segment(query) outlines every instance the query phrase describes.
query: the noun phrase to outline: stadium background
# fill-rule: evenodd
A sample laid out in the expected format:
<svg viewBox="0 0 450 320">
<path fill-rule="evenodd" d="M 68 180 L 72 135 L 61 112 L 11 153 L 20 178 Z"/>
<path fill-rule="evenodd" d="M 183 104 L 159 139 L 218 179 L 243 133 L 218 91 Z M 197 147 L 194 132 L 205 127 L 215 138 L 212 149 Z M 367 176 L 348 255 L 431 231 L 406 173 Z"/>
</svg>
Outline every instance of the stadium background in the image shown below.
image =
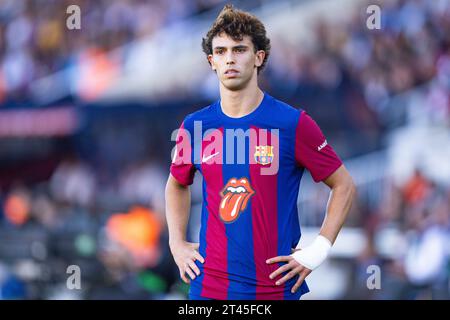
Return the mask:
<svg viewBox="0 0 450 320">
<path fill-rule="evenodd" d="M 181 281 L 167 245 L 167 234 L 164 216 L 164 191 L 173 145 L 171 135 L 185 115 L 218 99 L 217 79 L 210 70 L 201 49 L 201 38 L 226 2 L 219 0 L 100 0 L 1 0 L 0 5 L 0 299 L 185 299 L 188 288 Z M 307 0 L 251 0 L 230 2 L 257 15 L 266 25 L 272 44 L 271 56 L 260 80 L 261 87 L 275 97 L 308 111 L 318 123 L 354 177 L 358 190 L 357 200 L 327 262 L 308 276 L 311 292 L 304 299 L 446 299 L 450 298 L 449 265 L 450 189 L 450 1 L 413 0 L 409 1 Z M 329 190 L 304 174 L 298 201 L 304 243 L 308 243 L 317 232 L 324 215 Z M 194 183 L 189 239 L 195 242 L 199 220 L 201 177 L 197 176 Z M 81 30 L 69 30 L 66 25 L 67 7 L 74 4 L 81 8 Z M 369 30 L 366 25 L 369 4 L 377 4 L 381 9 L 381 30 Z M 77 265 L 81 272 L 81 289 L 69 290 L 67 267 Z M 375 270 L 371 266 L 379 266 L 381 273 L 380 289 L 369 290 L 366 283 Z"/>
</svg>

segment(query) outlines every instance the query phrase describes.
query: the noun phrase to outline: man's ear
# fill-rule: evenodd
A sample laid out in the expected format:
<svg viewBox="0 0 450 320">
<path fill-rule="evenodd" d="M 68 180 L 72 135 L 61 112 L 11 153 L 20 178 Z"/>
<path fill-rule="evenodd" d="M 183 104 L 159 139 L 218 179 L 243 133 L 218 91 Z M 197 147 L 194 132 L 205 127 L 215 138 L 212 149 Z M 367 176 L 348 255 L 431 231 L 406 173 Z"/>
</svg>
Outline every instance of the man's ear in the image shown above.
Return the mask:
<svg viewBox="0 0 450 320">
<path fill-rule="evenodd" d="M 216 68 L 213 63 L 213 58 L 212 54 L 209 54 L 207 57 L 208 61 L 210 64 L 213 71 L 216 71 Z"/>
<path fill-rule="evenodd" d="M 256 52 L 255 61 L 255 67 L 260 67 L 262 64 L 264 60 L 265 56 L 265 52 L 264 50 L 260 50 Z"/>
</svg>

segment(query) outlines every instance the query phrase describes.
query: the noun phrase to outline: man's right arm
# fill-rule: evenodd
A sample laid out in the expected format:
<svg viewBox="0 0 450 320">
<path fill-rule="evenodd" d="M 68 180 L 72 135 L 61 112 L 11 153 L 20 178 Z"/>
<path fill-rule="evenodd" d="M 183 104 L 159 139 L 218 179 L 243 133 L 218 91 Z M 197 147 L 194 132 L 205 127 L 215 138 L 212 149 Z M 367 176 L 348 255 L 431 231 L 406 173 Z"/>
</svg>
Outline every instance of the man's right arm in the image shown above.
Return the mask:
<svg viewBox="0 0 450 320">
<path fill-rule="evenodd" d="M 166 217 L 169 230 L 169 245 L 171 246 L 178 242 L 186 240 L 186 232 L 189 215 L 191 196 L 189 186 L 185 186 L 181 184 L 170 174 L 167 182 L 165 191 L 166 205 Z"/>
<path fill-rule="evenodd" d="M 166 217 L 169 233 L 169 243 L 172 254 L 180 272 L 180 276 L 184 282 L 188 283 L 191 281 L 186 277 L 186 273 L 193 279 L 200 274 L 199 270 L 194 261 L 199 260 L 202 264 L 205 260 L 197 251 L 199 247 L 198 243 L 191 243 L 186 241 L 186 232 L 189 219 L 190 206 L 191 198 L 189 186 L 181 185 L 170 173 L 166 186 L 165 194 L 166 204 Z"/>
</svg>

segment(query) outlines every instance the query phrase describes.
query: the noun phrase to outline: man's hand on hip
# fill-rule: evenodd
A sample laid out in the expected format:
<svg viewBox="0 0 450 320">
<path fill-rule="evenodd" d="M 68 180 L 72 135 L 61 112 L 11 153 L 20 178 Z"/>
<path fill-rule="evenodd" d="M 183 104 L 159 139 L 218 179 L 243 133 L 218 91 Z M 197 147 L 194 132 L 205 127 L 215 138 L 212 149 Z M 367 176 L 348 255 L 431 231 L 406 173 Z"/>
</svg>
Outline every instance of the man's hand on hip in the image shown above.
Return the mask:
<svg viewBox="0 0 450 320">
<path fill-rule="evenodd" d="M 181 279 L 188 284 L 190 283 L 190 279 L 186 275 L 187 273 L 192 280 L 196 278 L 196 276 L 200 275 L 200 271 L 195 262 L 197 260 L 204 264 L 204 258 L 198 253 L 199 243 L 193 243 L 185 241 L 180 241 L 170 246 L 171 251 L 175 261 L 179 269 Z"/>
<path fill-rule="evenodd" d="M 301 250 L 298 245 L 291 255 L 287 256 L 280 256 L 268 259 L 265 263 L 288 262 L 279 268 L 270 275 L 270 280 L 285 272 L 289 272 L 285 276 L 276 282 L 278 286 L 297 275 L 300 276 L 290 292 L 295 293 L 306 277 L 326 259 L 333 244 L 325 237 L 319 234 L 315 239 L 313 243 Z"/>
<path fill-rule="evenodd" d="M 269 275 L 270 279 L 274 279 L 281 274 L 285 272 L 289 272 L 285 276 L 276 282 L 276 285 L 282 285 L 283 283 L 296 276 L 299 275 L 299 277 L 294 286 L 292 287 L 291 292 L 295 293 L 301 285 L 306 277 L 313 271 L 305 267 L 299 263 L 291 256 L 278 256 L 269 259 L 265 262 L 269 264 L 281 262 L 288 262 Z"/>
</svg>

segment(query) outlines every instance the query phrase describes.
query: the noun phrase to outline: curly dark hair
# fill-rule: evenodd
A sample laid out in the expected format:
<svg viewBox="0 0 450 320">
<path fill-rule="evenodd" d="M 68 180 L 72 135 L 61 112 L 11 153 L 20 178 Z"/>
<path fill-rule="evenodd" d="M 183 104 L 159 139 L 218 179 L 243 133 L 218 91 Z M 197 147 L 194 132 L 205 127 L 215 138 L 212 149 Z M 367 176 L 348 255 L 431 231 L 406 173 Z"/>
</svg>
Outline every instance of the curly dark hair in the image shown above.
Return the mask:
<svg viewBox="0 0 450 320">
<path fill-rule="evenodd" d="M 257 18 L 255 16 L 243 11 L 234 8 L 232 4 L 226 4 L 216 19 L 211 28 L 207 33 L 205 38 L 202 38 L 202 45 L 204 53 L 208 56 L 208 55 L 212 54 L 212 41 L 214 37 L 223 33 L 228 34 L 234 41 L 241 41 L 244 36 L 250 36 L 255 49 L 255 52 L 259 50 L 265 50 L 265 57 L 262 64 L 258 69 L 258 73 L 263 69 L 269 56 L 271 47 L 269 38 L 267 38 L 265 28 L 262 22 Z"/>
</svg>

